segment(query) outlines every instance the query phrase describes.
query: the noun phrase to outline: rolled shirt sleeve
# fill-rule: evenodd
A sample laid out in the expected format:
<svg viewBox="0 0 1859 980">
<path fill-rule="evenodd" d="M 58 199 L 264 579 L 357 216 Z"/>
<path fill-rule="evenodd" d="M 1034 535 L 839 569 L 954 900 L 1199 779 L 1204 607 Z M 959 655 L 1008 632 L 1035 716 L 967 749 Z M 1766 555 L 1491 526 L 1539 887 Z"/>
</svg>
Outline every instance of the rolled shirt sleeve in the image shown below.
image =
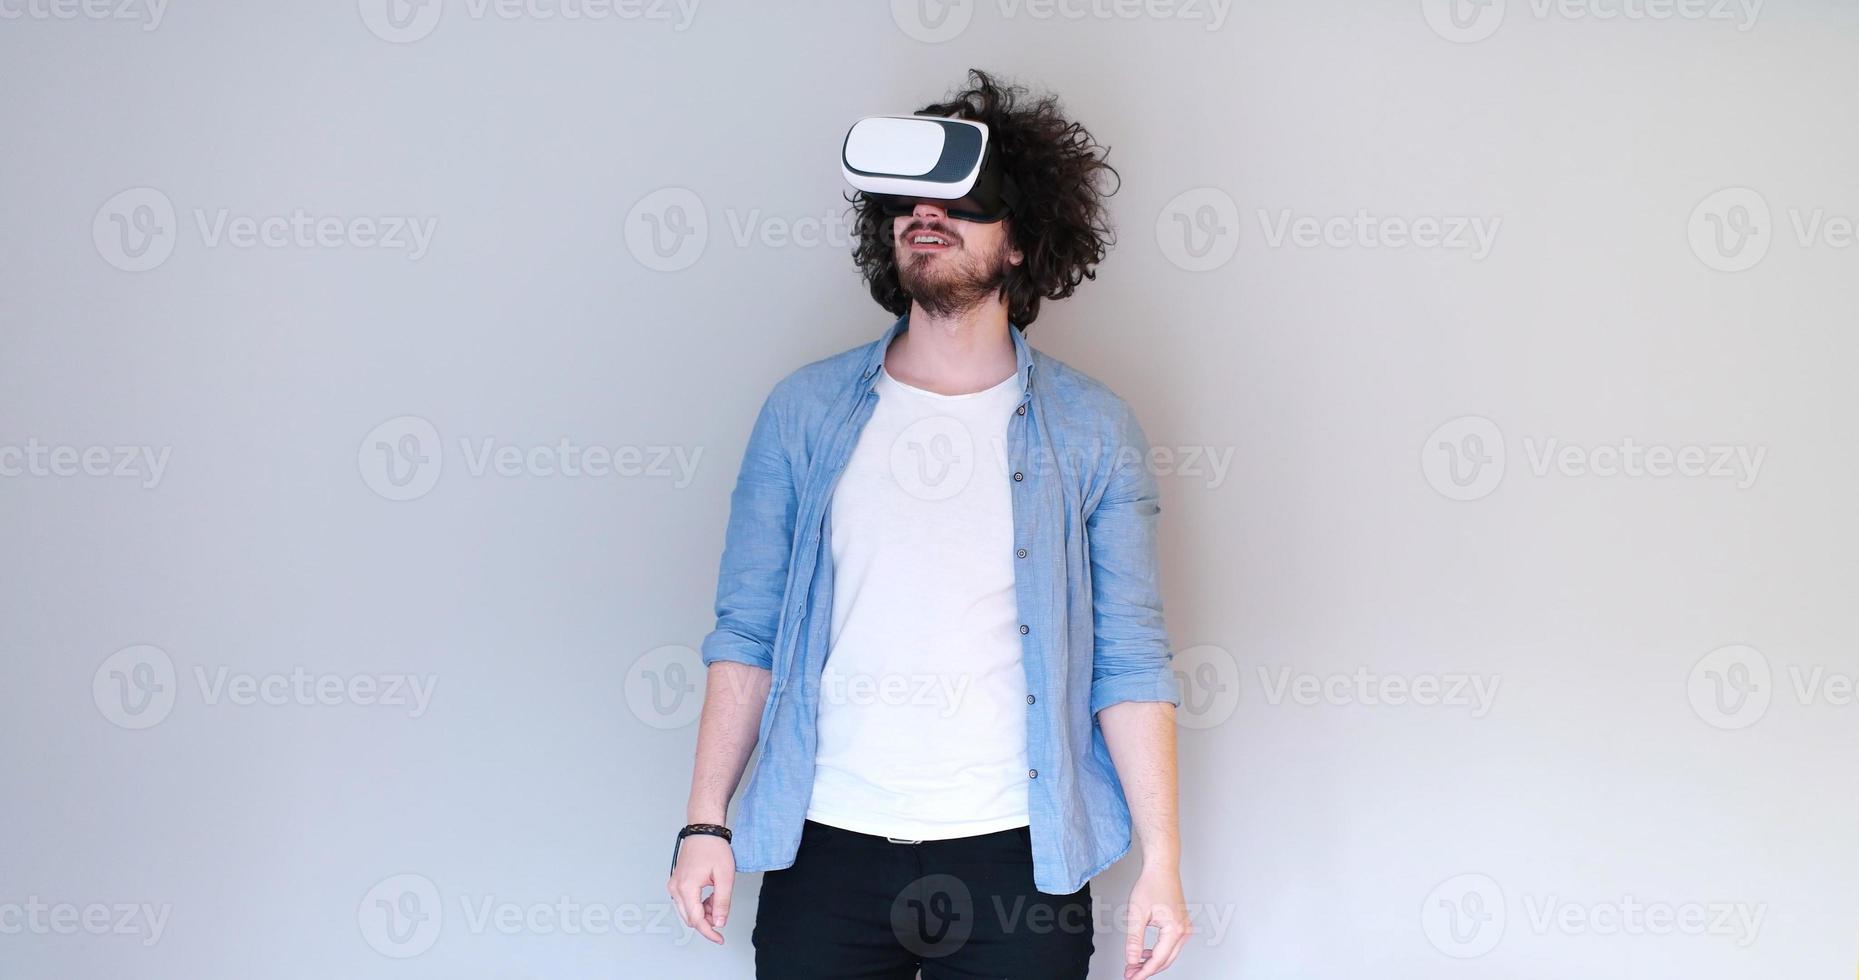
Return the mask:
<svg viewBox="0 0 1859 980">
<path fill-rule="evenodd" d="M 1110 453 L 1108 486 L 1085 523 L 1091 569 L 1094 646 L 1090 709 L 1093 715 L 1110 705 L 1126 701 L 1181 702 L 1180 684 L 1169 663 L 1172 656 L 1165 627 L 1160 590 L 1157 530 L 1160 510 L 1158 484 L 1148 465 L 1149 443 L 1133 412 L 1118 399 L 1121 414 Z"/>
<path fill-rule="evenodd" d="M 773 649 L 786 587 L 798 501 L 792 468 L 781 438 L 780 385 L 764 400 L 752 430 L 730 501 L 730 509 L 715 598 L 716 625 L 701 644 L 701 660 L 706 667 L 719 661 L 731 661 L 771 670 Z"/>
</svg>

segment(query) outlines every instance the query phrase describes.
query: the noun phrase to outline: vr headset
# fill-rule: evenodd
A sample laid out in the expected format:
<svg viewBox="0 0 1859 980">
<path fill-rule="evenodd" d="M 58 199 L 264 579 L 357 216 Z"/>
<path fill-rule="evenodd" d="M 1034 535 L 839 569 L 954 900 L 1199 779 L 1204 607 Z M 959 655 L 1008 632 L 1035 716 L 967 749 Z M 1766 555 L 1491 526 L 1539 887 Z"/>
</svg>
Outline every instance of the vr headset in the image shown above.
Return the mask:
<svg viewBox="0 0 1859 980">
<path fill-rule="evenodd" d="M 888 218 L 910 214 L 919 201 L 932 201 L 954 219 L 987 223 L 999 221 L 1015 210 L 1021 196 L 991 143 L 986 123 L 920 113 L 909 116 L 875 116 L 859 119 L 848 132 L 842 148 L 842 171 L 848 183 L 874 201 Z"/>
</svg>

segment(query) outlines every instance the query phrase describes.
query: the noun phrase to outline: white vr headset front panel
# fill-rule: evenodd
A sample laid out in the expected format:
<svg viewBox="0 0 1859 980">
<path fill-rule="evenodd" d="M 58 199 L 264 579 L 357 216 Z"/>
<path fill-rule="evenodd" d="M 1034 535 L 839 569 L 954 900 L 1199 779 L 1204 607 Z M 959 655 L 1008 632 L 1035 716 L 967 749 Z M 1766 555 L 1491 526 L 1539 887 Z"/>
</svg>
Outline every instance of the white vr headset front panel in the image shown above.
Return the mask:
<svg viewBox="0 0 1859 980">
<path fill-rule="evenodd" d="M 870 193 L 950 199 L 961 198 L 972 189 L 985 159 L 988 133 L 986 125 L 975 121 L 929 116 L 874 116 L 858 120 L 847 134 L 842 155 L 842 170 L 846 181 L 856 189 Z M 954 126 L 973 129 L 974 137 L 955 131 Z"/>
</svg>

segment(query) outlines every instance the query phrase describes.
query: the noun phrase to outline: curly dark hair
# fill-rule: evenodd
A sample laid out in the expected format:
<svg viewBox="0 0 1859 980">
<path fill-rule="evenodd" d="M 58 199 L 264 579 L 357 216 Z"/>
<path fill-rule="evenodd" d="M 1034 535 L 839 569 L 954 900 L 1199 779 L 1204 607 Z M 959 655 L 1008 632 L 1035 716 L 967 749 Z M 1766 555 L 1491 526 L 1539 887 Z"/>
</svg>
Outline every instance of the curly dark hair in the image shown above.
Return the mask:
<svg viewBox="0 0 1859 980">
<path fill-rule="evenodd" d="M 1024 331 L 1037 317 L 1042 299 L 1058 300 L 1070 296 L 1083 279 L 1096 279 L 1095 269 L 1114 240 L 1103 201 L 1120 187 L 1120 178 L 1107 161 L 1109 148 L 1098 144 L 1082 125 L 1065 119 L 1056 96 L 1048 94 L 1028 102 L 1024 86 L 1000 84 L 984 70 L 969 69 L 969 87 L 946 102 L 929 105 L 918 112 L 981 121 L 989 126 L 991 142 L 1020 190 L 1021 202 L 1007 220 L 1010 245 L 1023 253 L 1024 261 L 1010 270 L 1001 291 L 1012 323 Z M 909 310 L 912 298 L 901 289 L 892 233 L 893 221 L 861 191 L 846 199 L 854 205 L 856 241 L 854 260 L 877 303 L 895 316 Z M 1118 187 L 1101 188 L 1104 176 L 1118 177 Z"/>
</svg>

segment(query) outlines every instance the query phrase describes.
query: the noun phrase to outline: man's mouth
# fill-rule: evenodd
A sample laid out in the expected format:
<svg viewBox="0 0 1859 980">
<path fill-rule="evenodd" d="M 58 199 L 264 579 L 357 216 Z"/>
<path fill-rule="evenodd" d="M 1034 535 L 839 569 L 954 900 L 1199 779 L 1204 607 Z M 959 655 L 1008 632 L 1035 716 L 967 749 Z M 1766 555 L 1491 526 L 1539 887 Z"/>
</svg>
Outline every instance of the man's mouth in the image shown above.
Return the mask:
<svg viewBox="0 0 1859 980">
<path fill-rule="evenodd" d="M 905 235 L 905 241 L 912 252 L 932 252 L 945 250 L 952 247 L 952 241 L 948 238 L 937 233 L 928 231 L 916 231 Z"/>
</svg>

